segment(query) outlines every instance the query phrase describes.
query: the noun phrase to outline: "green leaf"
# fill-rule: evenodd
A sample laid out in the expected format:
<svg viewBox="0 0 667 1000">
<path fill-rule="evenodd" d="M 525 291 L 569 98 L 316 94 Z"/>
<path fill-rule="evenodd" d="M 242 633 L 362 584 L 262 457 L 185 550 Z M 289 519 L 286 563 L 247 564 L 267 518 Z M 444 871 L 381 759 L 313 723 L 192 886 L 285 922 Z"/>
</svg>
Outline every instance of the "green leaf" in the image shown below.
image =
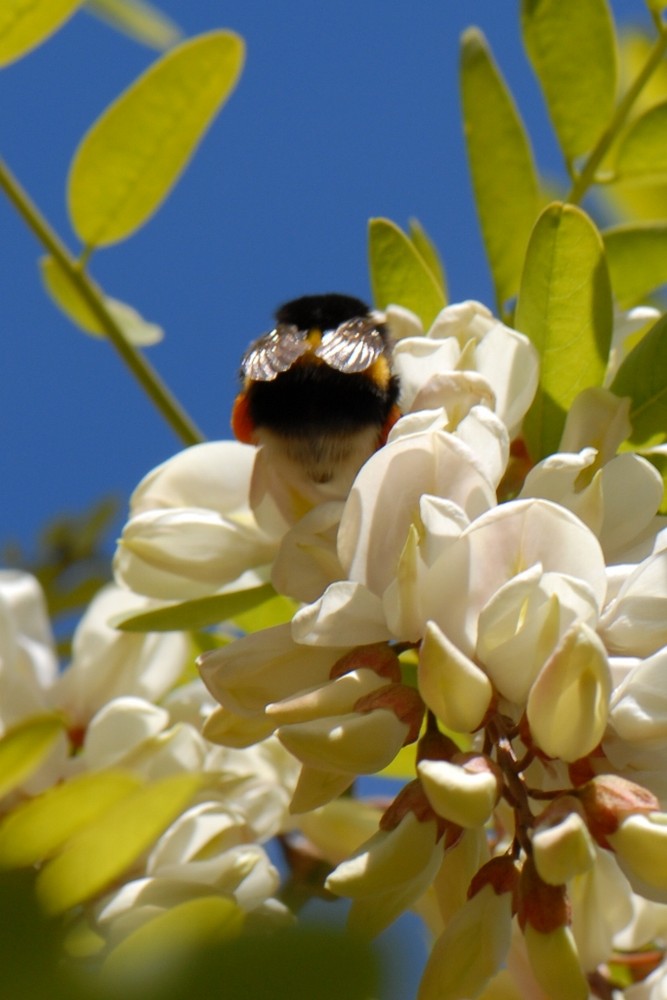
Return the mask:
<svg viewBox="0 0 667 1000">
<path fill-rule="evenodd" d="M 532 459 L 537 460 L 555 451 L 560 440 L 567 410 L 576 396 L 585 388 L 602 384 L 607 363 L 612 329 L 612 306 L 611 289 L 601 236 L 589 217 L 578 207 L 554 202 L 543 211 L 532 233 L 527 252 L 516 313 L 516 328 L 528 336 L 538 350 L 541 360 L 541 380 L 534 402 L 524 422 L 524 433 Z"/>
<path fill-rule="evenodd" d="M 447 304 L 444 292 L 429 266 L 408 236 L 390 220 L 378 218 L 369 220 L 369 255 L 371 287 L 375 306 L 381 310 L 392 304 L 398 304 L 413 311 L 421 320 L 424 330 L 428 330 L 439 311 Z"/>
<path fill-rule="evenodd" d="M 667 441 L 667 363 L 667 316 L 663 316 L 641 340 L 623 361 L 610 387 L 612 392 L 620 397 L 631 397 L 630 419 L 633 428 L 629 440 L 635 446 L 652 446 Z"/>
<path fill-rule="evenodd" d="M 43 257 L 39 262 L 43 285 L 52 300 L 71 321 L 82 330 L 97 337 L 105 338 L 106 335 L 97 318 L 81 295 L 76 285 L 55 258 Z M 147 322 L 130 306 L 112 298 L 103 296 L 106 307 L 123 331 L 128 341 L 136 346 L 148 346 L 158 343 L 164 336 L 163 330 L 155 324 Z"/>
<path fill-rule="evenodd" d="M 522 29 L 525 48 L 540 82 L 552 121 L 565 157 L 568 163 L 592 149 L 611 117 L 617 89 L 618 59 L 613 20 L 606 0 L 522 0 Z"/>
<path fill-rule="evenodd" d="M 235 624 L 246 633 L 253 632 L 290 621 L 300 605 L 292 599 L 281 594 L 275 594 L 260 604 L 246 611 L 231 616 Z"/>
<path fill-rule="evenodd" d="M 142 784 L 141 780 L 126 772 L 102 771 L 76 776 L 56 786 L 16 808 L 4 818 L 0 826 L 0 867 L 13 867 L 30 866 L 52 855 L 72 836 L 98 818 L 112 806 Z"/>
<path fill-rule="evenodd" d="M 476 29 L 470 29 L 463 35 L 461 58 L 461 86 L 464 126 L 470 170 L 481 229 L 492 273 L 498 302 L 502 304 L 517 294 L 528 240 L 540 208 L 539 187 L 529 140 L 511 94 L 493 59 L 484 36 Z"/>
<path fill-rule="evenodd" d="M 620 180 L 642 178 L 654 180 L 664 180 L 667 174 L 667 100 L 651 108 L 634 120 L 620 142 L 617 152 L 615 166 L 615 179 Z"/>
<path fill-rule="evenodd" d="M 418 220 L 412 217 L 409 221 L 409 236 L 418 252 L 431 271 L 441 289 L 446 301 L 448 297 L 446 273 L 441 258 L 435 245 Z"/>
<path fill-rule="evenodd" d="M 269 583 L 248 590 L 232 592 L 183 602 L 114 621 L 114 626 L 122 631 L 139 632 L 189 631 L 207 627 L 231 619 L 260 606 L 269 599 L 276 596 L 276 591 Z"/>
<path fill-rule="evenodd" d="M 237 936 L 242 928 L 246 915 L 233 898 L 211 895 L 187 900 L 160 913 L 128 934 L 110 953 L 106 959 L 102 971 L 103 981 L 115 987 L 134 988 L 137 981 L 144 981 L 147 970 L 159 970 L 159 978 L 164 979 L 182 971 L 182 963 L 198 951 L 209 946 L 219 946 L 221 942 Z"/>
<path fill-rule="evenodd" d="M 95 821 L 68 841 L 63 851 L 45 865 L 36 882 L 38 896 L 46 911 L 52 914 L 60 913 L 95 896 L 117 878 L 121 876 L 136 859 L 141 856 L 188 805 L 201 784 L 201 776 L 193 774 L 176 774 L 144 786 L 124 797 Z"/>
<path fill-rule="evenodd" d="M 616 298 L 622 306 L 630 306 L 636 304 L 667 281 L 667 223 L 651 223 L 623 225 L 605 230 L 602 234 L 606 250 L 612 285 Z"/>
<path fill-rule="evenodd" d="M 161 11 L 145 0 L 86 0 L 86 9 L 129 37 L 158 50 L 165 50 L 176 44 L 183 34 L 177 25 Z"/>
<path fill-rule="evenodd" d="M 4 796 L 24 782 L 40 766 L 63 733 L 64 728 L 62 718 L 54 715 L 42 715 L 29 718 L 7 730 L 0 740 L 0 797 Z"/>
<path fill-rule="evenodd" d="M 127 237 L 155 212 L 187 164 L 206 130 L 237 82 L 243 62 L 244 48 L 242 40 L 231 32 L 217 31 L 188 40 L 160 59 L 111 105 L 92 127 L 80 144 L 70 168 L 68 198 L 72 225 L 80 238 L 87 246 L 104 246 Z"/>
<path fill-rule="evenodd" d="M 83 0 L 20 0 L 4 0 L 0 5 L 0 66 L 6 65 L 16 60 L 37 46 L 57 30 L 81 5 Z"/>
</svg>

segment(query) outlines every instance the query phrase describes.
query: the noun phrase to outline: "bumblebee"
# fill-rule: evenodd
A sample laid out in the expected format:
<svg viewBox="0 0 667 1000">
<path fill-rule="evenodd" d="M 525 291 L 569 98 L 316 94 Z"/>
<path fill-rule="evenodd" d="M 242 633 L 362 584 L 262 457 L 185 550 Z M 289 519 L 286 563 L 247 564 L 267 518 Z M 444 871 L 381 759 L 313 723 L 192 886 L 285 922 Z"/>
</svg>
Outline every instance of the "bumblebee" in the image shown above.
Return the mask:
<svg viewBox="0 0 667 1000">
<path fill-rule="evenodd" d="M 365 460 L 386 441 L 387 434 L 400 415 L 397 405 L 399 386 L 391 367 L 391 346 L 388 331 L 380 316 L 359 299 L 339 294 L 305 296 L 282 305 L 275 314 L 276 326 L 251 344 L 241 360 L 242 388 L 234 404 L 231 428 L 239 441 L 263 446 L 271 460 L 289 464 L 314 484 L 347 487 Z"/>
</svg>

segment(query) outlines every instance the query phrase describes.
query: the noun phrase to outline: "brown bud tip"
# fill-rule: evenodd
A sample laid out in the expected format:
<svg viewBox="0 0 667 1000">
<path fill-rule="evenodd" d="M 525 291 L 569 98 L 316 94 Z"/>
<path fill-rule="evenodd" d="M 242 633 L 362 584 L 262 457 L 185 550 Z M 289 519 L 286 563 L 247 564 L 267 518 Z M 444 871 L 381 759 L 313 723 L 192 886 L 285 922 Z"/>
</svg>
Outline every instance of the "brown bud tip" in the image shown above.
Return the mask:
<svg viewBox="0 0 667 1000">
<path fill-rule="evenodd" d="M 468 891 L 468 899 L 472 898 L 487 885 L 491 885 L 496 895 L 516 891 L 520 875 L 520 870 L 515 862 L 510 857 L 505 856 L 492 859 L 481 867 L 472 879 Z"/>
<path fill-rule="evenodd" d="M 595 777 L 575 792 L 584 810 L 589 830 L 601 846 L 609 847 L 606 841 L 607 835 L 614 833 L 622 821 L 629 816 L 638 813 L 646 814 L 660 810 L 660 804 L 656 796 L 644 787 L 619 776 L 607 774 Z"/>
<path fill-rule="evenodd" d="M 354 670 L 363 669 L 369 669 L 395 683 L 401 682 L 401 671 L 399 659 L 394 650 L 385 642 L 356 647 L 335 662 L 330 672 L 330 679 L 333 680 Z"/>
<path fill-rule="evenodd" d="M 524 863 L 519 882 L 518 903 L 518 918 L 522 930 L 528 922 L 539 933 L 547 934 L 559 928 L 570 924 L 570 905 L 564 885 L 555 886 L 545 883 L 539 876 L 531 859 Z"/>
<path fill-rule="evenodd" d="M 390 684 L 362 696 L 353 705 L 354 711 L 364 714 L 379 709 L 384 709 L 393 712 L 399 720 L 408 726 L 408 732 L 404 741 L 404 745 L 414 742 L 418 738 L 422 723 L 425 710 L 424 704 L 418 692 L 414 689 L 401 684 Z"/>
<path fill-rule="evenodd" d="M 403 787 L 380 819 L 379 828 L 387 832 L 396 828 L 402 820 L 409 812 L 413 813 L 419 822 L 427 822 L 435 819 L 437 825 L 437 834 L 436 839 L 440 839 L 445 828 L 443 820 L 435 813 L 427 799 L 419 780 L 414 780 Z"/>
</svg>

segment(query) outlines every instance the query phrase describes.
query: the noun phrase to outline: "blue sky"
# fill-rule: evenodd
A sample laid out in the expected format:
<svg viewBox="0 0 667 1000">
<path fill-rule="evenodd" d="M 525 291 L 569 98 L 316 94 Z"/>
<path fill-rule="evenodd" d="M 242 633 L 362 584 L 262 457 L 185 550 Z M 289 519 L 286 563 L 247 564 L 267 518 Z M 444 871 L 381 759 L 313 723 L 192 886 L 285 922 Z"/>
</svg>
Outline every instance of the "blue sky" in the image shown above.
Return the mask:
<svg viewBox="0 0 667 1000">
<path fill-rule="evenodd" d="M 473 22 L 485 32 L 529 126 L 541 167 L 558 175 L 561 164 L 538 90 L 520 44 L 517 5 L 509 0 L 472 0 L 456 3 L 419 0 L 256 3 L 251 0 L 164 0 L 161 4 L 189 36 L 222 26 L 238 31 L 247 42 L 247 63 L 241 82 L 165 206 L 134 238 L 96 254 L 91 271 L 110 294 L 130 303 L 166 330 L 165 342 L 149 351 L 150 359 L 208 437 L 227 437 L 239 358 L 248 341 L 270 327 L 273 309 L 282 301 L 303 294 L 334 290 L 369 297 L 365 229 L 370 216 L 385 215 L 403 225 L 416 216 L 435 239 L 446 262 L 452 300 L 475 297 L 491 303 L 491 291 L 468 180 L 458 101 L 457 63 L 460 33 Z M 14 537 L 28 544 L 51 514 L 80 511 L 102 494 L 118 493 L 123 503 L 142 475 L 180 447 L 108 345 L 77 332 L 52 306 L 40 287 L 35 264 L 41 249 L 4 199 L 0 199 L 2 336 L 3 354 L 0 406 L 0 543 Z M 47 44 L 4 70 L 0 112 L 1 154 L 69 245 L 77 247 L 65 212 L 65 186 L 69 162 L 81 136 L 106 105 L 156 57 L 81 11 Z M 614 6 L 619 19 L 646 22 L 642 0 L 619 0 Z"/>
</svg>

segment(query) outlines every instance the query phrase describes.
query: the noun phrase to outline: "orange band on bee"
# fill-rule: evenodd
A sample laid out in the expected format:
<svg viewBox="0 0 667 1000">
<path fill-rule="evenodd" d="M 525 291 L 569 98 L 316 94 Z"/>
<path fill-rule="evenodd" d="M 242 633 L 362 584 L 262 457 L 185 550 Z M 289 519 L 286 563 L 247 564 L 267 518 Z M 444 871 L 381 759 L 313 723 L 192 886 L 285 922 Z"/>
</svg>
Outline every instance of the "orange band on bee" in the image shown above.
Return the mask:
<svg viewBox="0 0 667 1000">
<path fill-rule="evenodd" d="M 250 414 L 250 408 L 248 398 L 246 392 L 241 392 L 234 401 L 231 418 L 231 424 L 234 435 L 238 441 L 248 444 L 255 444 L 255 427 Z"/>
</svg>

